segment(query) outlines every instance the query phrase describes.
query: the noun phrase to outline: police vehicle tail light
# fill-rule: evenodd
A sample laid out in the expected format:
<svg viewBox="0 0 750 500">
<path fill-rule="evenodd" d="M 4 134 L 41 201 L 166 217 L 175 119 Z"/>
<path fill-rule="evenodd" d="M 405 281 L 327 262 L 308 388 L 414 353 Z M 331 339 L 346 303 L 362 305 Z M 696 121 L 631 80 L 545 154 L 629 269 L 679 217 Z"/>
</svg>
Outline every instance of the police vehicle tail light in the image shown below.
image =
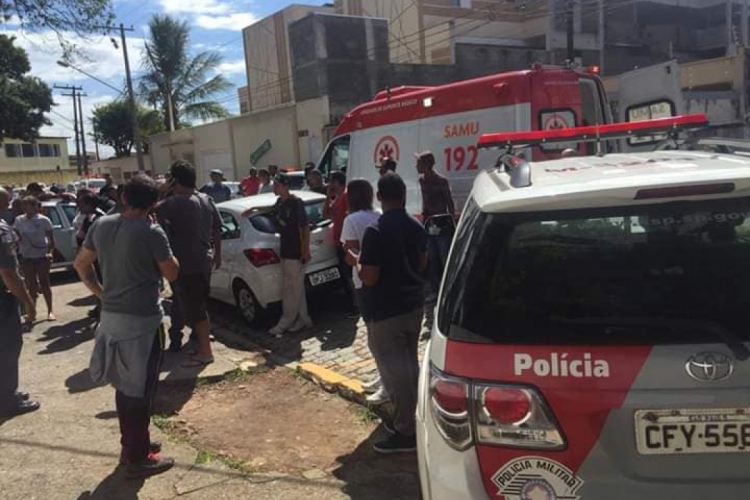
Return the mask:
<svg viewBox="0 0 750 500">
<path fill-rule="evenodd" d="M 476 439 L 478 443 L 484 444 L 545 450 L 557 450 L 565 447 L 565 441 L 548 406 L 537 391 L 532 388 L 475 383 L 473 387 L 473 411 L 476 422 Z"/>
<path fill-rule="evenodd" d="M 430 397 L 432 414 L 439 431 L 449 445 L 458 450 L 464 450 L 470 447 L 472 443 L 471 421 L 469 411 L 469 403 L 470 385 L 468 381 L 459 378 L 447 376 L 433 367 L 430 376 Z"/>
<path fill-rule="evenodd" d="M 280 259 L 274 250 L 270 249 L 262 249 L 255 248 L 251 249 L 248 249 L 243 252 L 245 256 L 252 265 L 259 268 L 266 266 L 280 263 Z"/>
</svg>

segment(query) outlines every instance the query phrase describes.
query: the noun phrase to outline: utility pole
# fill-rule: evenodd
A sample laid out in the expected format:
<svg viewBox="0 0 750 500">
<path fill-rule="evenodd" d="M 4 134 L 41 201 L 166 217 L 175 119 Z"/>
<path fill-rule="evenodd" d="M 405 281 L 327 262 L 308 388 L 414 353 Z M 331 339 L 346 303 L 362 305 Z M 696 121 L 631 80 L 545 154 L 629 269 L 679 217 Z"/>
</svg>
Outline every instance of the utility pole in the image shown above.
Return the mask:
<svg viewBox="0 0 750 500">
<path fill-rule="evenodd" d="M 81 150 L 79 142 L 79 120 L 78 107 L 79 101 L 77 101 L 77 91 L 82 90 L 82 87 L 70 86 L 64 86 L 54 85 L 54 89 L 63 90 L 70 90 L 71 94 L 61 94 L 64 96 L 73 98 L 74 129 L 76 149 L 77 171 L 79 177 L 83 175 L 82 165 Z"/>
<path fill-rule="evenodd" d="M 96 129 L 96 125 L 94 121 L 92 121 L 93 132 L 92 137 L 94 139 L 95 149 L 96 158 L 97 162 L 100 161 L 99 147 L 97 131 Z"/>
<path fill-rule="evenodd" d="M 575 35 L 574 30 L 575 26 L 574 19 L 574 10 L 575 0 L 567 0 L 567 10 L 566 14 L 567 28 L 567 58 L 571 64 L 575 61 L 574 37 Z"/>
<path fill-rule="evenodd" d="M 89 161 L 86 148 L 86 138 L 83 113 L 82 106 L 81 96 L 87 96 L 87 94 L 83 94 L 79 92 L 78 95 L 78 109 L 80 116 L 79 122 L 80 122 L 81 147 L 83 158 L 83 168 L 84 176 L 88 177 L 89 173 Z"/>
<path fill-rule="evenodd" d="M 134 28 L 125 28 L 121 22 L 118 26 L 99 26 L 95 28 L 108 32 L 113 31 L 119 31 L 121 40 L 125 68 L 129 102 L 131 112 L 132 126 L 137 158 L 138 166 L 139 171 L 145 171 L 145 166 L 142 149 L 142 140 L 139 127 L 137 110 L 128 55 L 126 37 L 125 32 L 134 32 Z"/>
</svg>

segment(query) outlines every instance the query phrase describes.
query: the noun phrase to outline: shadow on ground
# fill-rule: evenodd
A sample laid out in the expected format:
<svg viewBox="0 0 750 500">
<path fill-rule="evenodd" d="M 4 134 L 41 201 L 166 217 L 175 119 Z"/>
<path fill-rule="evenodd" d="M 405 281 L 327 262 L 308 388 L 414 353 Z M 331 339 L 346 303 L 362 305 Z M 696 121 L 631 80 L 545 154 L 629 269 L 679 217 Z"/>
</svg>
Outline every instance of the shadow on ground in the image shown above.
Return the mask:
<svg viewBox="0 0 750 500">
<path fill-rule="evenodd" d="M 253 325 L 248 325 L 236 307 L 216 301 L 210 301 L 209 309 L 216 326 L 225 326 L 231 329 L 240 329 L 240 333 L 247 336 L 248 340 L 272 352 L 275 358 L 285 362 L 301 360 L 303 355 L 303 344 L 310 339 L 317 339 L 320 343 L 320 351 L 330 351 L 345 348 L 353 344 L 357 335 L 359 318 L 346 318 L 349 310 L 349 298 L 343 292 L 331 291 L 308 296 L 308 306 L 312 319 L 317 324 L 314 328 L 297 333 L 286 333 L 280 338 L 273 337 L 267 333 L 276 323 L 281 314 L 281 309 L 278 304 L 272 305 Z M 236 349 L 248 351 L 247 347 L 231 345 Z M 268 359 L 268 367 L 273 365 L 273 359 Z M 227 345 L 232 343 L 226 339 L 222 339 Z M 317 325 L 327 325 L 322 327 Z"/>
<path fill-rule="evenodd" d="M 378 500 L 384 498 L 388 498 L 392 500 L 419 500 L 421 496 L 419 482 L 417 458 L 415 453 L 392 455 L 381 455 L 375 452 L 373 448 L 374 444 L 389 437 L 382 424 L 351 453 L 337 458 L 341 466 L 333 471 L 333 475 L 338 479 L 346 483 L 342 490 L 354 500 Z"/>
<path fill-rule="evenodd" d="M 94 332 L 95 320 L 89 318 L 85 318 L 66 323 L 66 324 L 51 326 L 36 342 L 47 342 L 51 341 L 44 349 L 39 352 L 40 355 L 54 354 L 72 349 L 94 338 Z"/>
<path fill-rule="evenodd" d="M 125 477 L 125 467 L 118 467 L 103 480 L 96 488 L 93 492 L 89 491 L 81 493 L 77 500 L 137 500 L 139 492 L 145 483 L 145 479 L 129 479 Z"/>
</svg>

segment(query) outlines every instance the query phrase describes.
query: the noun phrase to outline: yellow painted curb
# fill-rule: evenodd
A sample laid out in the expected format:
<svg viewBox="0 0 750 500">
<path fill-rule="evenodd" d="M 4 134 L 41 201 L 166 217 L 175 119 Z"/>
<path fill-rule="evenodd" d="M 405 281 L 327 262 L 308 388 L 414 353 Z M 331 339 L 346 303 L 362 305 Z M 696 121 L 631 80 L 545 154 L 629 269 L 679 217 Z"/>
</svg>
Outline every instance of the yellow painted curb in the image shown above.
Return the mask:
<svg viewBox="0 0 750 500">
<path fill-rule="evenodd" d="M 324 384 L 334 386 L 341 386 L 359 395 L 364 395 L 364 392 L 361 381 L 346 377 L 334 371 L 317 364 L 311 363 L 301 363 L 297 366 L 299 370 L 315 378 Z"/>
</svg>

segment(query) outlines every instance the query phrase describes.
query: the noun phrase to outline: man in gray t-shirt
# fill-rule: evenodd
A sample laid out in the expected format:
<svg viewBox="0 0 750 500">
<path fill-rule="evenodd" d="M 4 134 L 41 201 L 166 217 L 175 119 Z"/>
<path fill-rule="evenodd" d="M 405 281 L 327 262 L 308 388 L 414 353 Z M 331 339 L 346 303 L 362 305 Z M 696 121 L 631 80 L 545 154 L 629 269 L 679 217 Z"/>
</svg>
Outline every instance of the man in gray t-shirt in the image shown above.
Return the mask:
<svg viewBox="0 0 750 500">
<path fill-rule="evenodd" d="M 177 352 L 181 349 L 183 320 L 191 327 L 197 339 L 197 356 L 186 364 L 190 367 L 197 367 L 214 362 L 210 342 L 210 327 L 207 306 L 210 290 L 211 270 L 221 267 L 221 219 L 215 204 L 210 197 L 196 191 L 196 171 L 190 164 L 184 161 L 177 161 L 170 166 L 169 181 L 165 188 L 166 199 L 156 206 L 155 212 L 160 224 L 165 228 L 174 252 L 180 263 L 180 273 L 177 282 L 172 284 L 177 298 L 173 305 L 170 351 Z"/>
<path fill-rule="evenodd" d="M 161 276 L 157 263 L 169 260 L 172 256 L 168 239 L 162 228 L 146 219 L 125 218 L 119 214 L 102 217 L 93 224 L 87 234 L 83 247 L 100 255 L 99 259 L 103 281 L 106 285 L 101 294 L 103 311 L 140 316 L 154 316 L 160 314 L 159 295 L 159 284 Z"/>
<path fill-rule="evenodd" d="M 116 405 L 122 438 L 121 463 L 127 465 L 127 476 L 132 477 L 144 477 L 166 471 L 173 466 L 175 460 L 159 458 L 157 447 L 150 442 L 149 426 L 152 400 L 158 383 L 162 346 L 161 326 L 162 318 L 159 293 L 160 279 L 175 280 L 179 271 L 179 266 L 171 251 L 166 235 L 160 227 L 151 223 L 149 213 L 158 199 L 158 187 L 152 179 L 140 175 L 128 182 L 123 191 L 123 214 L 101 217 L 90 228 L 75 263 L 75 268 L 87 288 L 102 301 L 102 311 L 90 364 L 90 372 L 94 382 L 110 382 L 116 389 Z M 100 263 L 104 285 L 99 284 L 93 265 L 97 259 Z"/>
</svg>

